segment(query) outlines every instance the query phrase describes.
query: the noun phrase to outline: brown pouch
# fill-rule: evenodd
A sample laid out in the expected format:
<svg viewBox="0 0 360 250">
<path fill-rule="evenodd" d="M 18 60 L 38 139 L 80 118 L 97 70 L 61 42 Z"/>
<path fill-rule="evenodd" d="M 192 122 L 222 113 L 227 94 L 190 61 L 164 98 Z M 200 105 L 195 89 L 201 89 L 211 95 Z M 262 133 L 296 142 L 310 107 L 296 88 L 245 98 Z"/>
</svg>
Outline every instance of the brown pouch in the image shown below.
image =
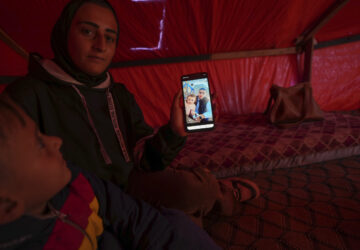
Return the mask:
<svg viewBox="0 0 360 250">
<path fill-rule="evenodd" d="M 264 114 L 268 116 L 270 122 L 278 126 L 278 127 L 285 128 L 293 126 L 305 121 L 323 120 L 323 112 L 312 96 L 312 90 L 311 86 L 309 82 L 304 82 L 288 88 L 282 87 L 276 85 L 272 85 L 270 89 L 270 97 L 267 108 Z"/>
</svg>

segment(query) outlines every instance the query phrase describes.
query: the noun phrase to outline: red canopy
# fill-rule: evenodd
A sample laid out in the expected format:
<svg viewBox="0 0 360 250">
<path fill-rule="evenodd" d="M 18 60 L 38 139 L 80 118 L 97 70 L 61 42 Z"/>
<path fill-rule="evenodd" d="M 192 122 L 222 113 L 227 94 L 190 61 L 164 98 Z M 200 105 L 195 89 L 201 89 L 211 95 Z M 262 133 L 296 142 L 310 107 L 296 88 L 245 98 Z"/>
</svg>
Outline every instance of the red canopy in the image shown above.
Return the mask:
<svg viewBox="0 0 360 250">
<path fill-rule="evenodd" d="M 238 0 L 234 1 L 214 0 L 110 0 L 118 15 L 120 27 L 120 37 L 114 63 L 142 60 L 151 60 L 187 56 L 195 56 L 226 52 L 293 47 L 297 37 L 321 19 L 329 8 L 339 1 L 333 0 L 303 0 L 299 1 L 277 0 Z M 284 86 L 294 84 L 300 80 L 296 55 L 283 55 L 249 58 L 199 61 L 111 69 L 115 79 L 126 84 L 135 95 L 144 112 L 145 116 L 152 125 L 158 125 L 167 121 L 172 96 L 180 85 L 179 80 L 181 75 L 201 71 L 208 71 L 213 88 L 218 94 L 222 113 L 237 114 L 262 111 L 265 107 L 270 85 L 274 83 Z M 324 110 L 355 109 L 360 107 L 360 42 L 354 42 L 316 50 L 313 59 L 312 83 L 316 100 Z M 69 0 L 59 0 L 45 1 L 39 0 L 25 1 L 0 1 L 0 28 L 27 51 L 39 53 L 45 57 L 52 57 L 50 45 L 50 32 L 62 9 Z M 319 43 L 360 34 L 360 0 L 351 0 L 314 36 Z M 0 41 L 0 76 L 24 75 L 26 62 Z"/>
</svg>

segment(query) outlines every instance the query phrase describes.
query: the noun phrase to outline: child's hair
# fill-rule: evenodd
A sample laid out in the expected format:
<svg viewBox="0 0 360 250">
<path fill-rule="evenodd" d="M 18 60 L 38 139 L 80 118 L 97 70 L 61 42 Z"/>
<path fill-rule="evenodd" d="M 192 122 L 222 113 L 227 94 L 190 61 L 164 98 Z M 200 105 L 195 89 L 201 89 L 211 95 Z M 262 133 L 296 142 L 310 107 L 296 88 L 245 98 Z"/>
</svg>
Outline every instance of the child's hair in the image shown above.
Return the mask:
<svg viewBox="0 0 360 250">
<path fill-rule="evenodd" d="M 196 95 L 195 94 L 191 94 L 187 96 L 186 99 L 186 100 L 190 97 L 192 97 L 196 99 Z"/>
<path fill-rule="evenodd" d="M 4 94 L 0 94 L 0 188 L 2 184 L 7 177 L 8 170 L 6 172 L 6 162 L 4 161 L 6 152 L 6 147 L 12 132 L 14 128 L 14 119 L 17 119 L 21 126 L 25 126 L 27 124 L 17 109 L 14 103 L 8 96 Z"/>
<path fill-rule="evenodd" d="M 19 121 L 22 126 L 26 125 L 25 121 L 19 112 L 15 107 L 15 105 L 11 99 L 6 95 L 4 94 L 0 94 L 0 145 L 1 145 L 6 142 L 8 136 L 7 133 L 8 133 L 10 128 L 11 128 L 11 116 L 15 117 Z"/>
</svg>

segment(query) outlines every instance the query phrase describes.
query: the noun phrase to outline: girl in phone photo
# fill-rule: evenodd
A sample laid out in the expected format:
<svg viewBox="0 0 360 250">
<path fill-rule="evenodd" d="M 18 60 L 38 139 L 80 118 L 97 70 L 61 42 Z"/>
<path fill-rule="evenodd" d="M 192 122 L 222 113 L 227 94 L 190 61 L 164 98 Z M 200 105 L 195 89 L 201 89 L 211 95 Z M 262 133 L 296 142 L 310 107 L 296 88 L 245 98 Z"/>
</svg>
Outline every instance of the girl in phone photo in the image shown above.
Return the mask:
<svg viewBox="0 0 360 250">
<path fill-rule="evenodd" d="M 186 117 L 189 122 L 190 118 L 194 120 L 196 120 L 195 119 L 197 115 L 195 112 L 196 107 L 195 103 L 196 99 L 196 95 L 195 94 L 191 94 L 187 96 L 185 102 L 185 109 Z"/>
</svg>

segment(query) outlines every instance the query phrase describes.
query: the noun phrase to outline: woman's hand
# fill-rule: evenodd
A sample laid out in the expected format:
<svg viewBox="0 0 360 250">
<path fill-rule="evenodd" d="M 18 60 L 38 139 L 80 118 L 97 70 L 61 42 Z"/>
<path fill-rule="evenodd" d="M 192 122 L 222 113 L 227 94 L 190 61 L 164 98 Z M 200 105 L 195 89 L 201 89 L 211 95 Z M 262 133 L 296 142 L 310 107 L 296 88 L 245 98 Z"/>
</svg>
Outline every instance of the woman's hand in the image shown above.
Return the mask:
<svg viewBox="0 0 360 250">
<path fill-rule="evenodd" d="M 170 124 L 172 131 L 180 136 L 187 136 L 187 134 L 185 130 L 184 121 L 184 114 L 182 106 L 183 106 L 183 103 L 181 99 L 182 97 L 182 92 L 180 88 L 179 90 L 174 97 L 171 109 L 170 120 Z"/>
</svg>

